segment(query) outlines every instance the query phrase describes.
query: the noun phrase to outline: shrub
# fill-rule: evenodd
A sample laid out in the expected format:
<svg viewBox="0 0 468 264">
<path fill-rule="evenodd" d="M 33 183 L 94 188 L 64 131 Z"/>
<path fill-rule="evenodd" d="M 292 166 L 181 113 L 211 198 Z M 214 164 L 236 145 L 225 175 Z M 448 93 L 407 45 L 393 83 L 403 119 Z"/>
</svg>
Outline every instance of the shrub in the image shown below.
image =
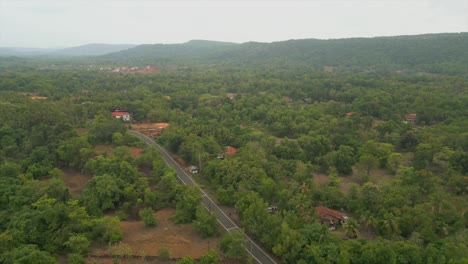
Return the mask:
<svg viewBox="0 0 468 264">
<path fill-rule="evenodd" d="M 169 260 L 171 254 L 169 250 L 165 248 L 160 248 L 158 252 L 159 259 L 165 261 Z"/>
<path fill-rule="evenodd" d="M 140 218 L 141 218 L 146 226 L 156 226 L 157 224 L 157 220 L 154 216 L 154 211 L 150 208 L 145 208 L 139 211 L 139 213 Z"/>
</svg>

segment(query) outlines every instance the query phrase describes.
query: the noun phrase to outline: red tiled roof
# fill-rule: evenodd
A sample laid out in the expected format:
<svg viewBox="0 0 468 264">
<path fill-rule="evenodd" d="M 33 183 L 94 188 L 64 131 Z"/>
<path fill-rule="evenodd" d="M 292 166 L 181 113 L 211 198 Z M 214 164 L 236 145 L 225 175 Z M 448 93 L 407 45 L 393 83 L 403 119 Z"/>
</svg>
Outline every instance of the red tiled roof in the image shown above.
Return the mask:
<svg viewBox="0 0 468 264">
<path fill-rule="evenodd" d="M 348 117 L 352 116 L 356 113 L 354 112 L 347 112 L 346 115 Z"/>
<path fill-rule="evenodd" d="M 227 156 L 232 155 L 236 153 L 237 153 L 237 149 L 231 146 L 227 146 L 226 149 L 225 153 Z"/>
<path fill-rule="evenodd" d="M 121 116 L 127 116 L 131 115 L 127 112 L 112 112 L 112 116 L 114 117 Z"/>
<path fill-rule="evenodd" d="M 416 119 L 417 117 L 418 116 L 414 113 L 409 113 L 411 114 L 407 114 L 405 115 L 405 119 L 408 119 L 406 120 L 411 119 Z"/>
<path fill-rule="evenodd" d="M 339 212 L 331 209 L 324 206 L 318 206 L 314 209 L 316 209 L 317 214 L 320 218 L 324 218 L 328 216 L 332 216 L 340 220 L 345 220 L 344 216 Z"/>
</svg>

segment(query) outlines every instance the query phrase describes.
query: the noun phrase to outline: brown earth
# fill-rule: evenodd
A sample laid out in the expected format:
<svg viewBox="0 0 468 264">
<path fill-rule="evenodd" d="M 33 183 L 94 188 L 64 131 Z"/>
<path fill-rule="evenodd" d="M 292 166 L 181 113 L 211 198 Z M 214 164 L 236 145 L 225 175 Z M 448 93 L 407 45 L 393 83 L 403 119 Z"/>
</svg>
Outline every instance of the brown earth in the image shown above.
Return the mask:
<svg viewBox="0 0 468 264">
<path fill-rule="evenodd" d="M 29 97 L 33 100 L 44 100 L 48 98 L 49 97 L 43 96 L 33 95 Z"/>
<path fill-rule="evenodd" d="M 76 199 L 79 198 L 86 186 L 88 181 L 92 178 L 92 175 L 87 175 L 83 174 L 77 170 L 73 169 L 66 169 L 62 171 L 64 172 L 63 179 L 65 184 L 68 188 L 72 197 Z"/>
<path fill-rule="evenodd" d="M 144 150 L 143 148 L 133 147 L 129 147 L 130 151 L 132 152 L 132 156 L 133 158 L 137 158 L 143 155 L 143 150 Z"/>
<path fill-rule="evenodd" d="M 131 124 L 131 129 L 135 130 L 141 133 L 151 137 L 160 136 L 163 130 L 170 126 L 169 125 L 168 123 L 135 123 Z"/>
<path fill-rule="evenodd" d="M 100 155 L 105 153 L 110 156 L 114 155 L 113 154 L 113 147 L 108 145 L 97 145 L 94 150 L 97 155 Z M 144 149 L 140 147 L 127 147 L 130 149 L 133 158 L 137 158 L 143 155 L 143 153 L 142 153 Z"/>
<path fill-rule="evenodd" d="M 110 259 L 119 257 L 119 258 L 131 260 L 129 263 L 139 263 L 134 261 L 139 258 L 157 260 L 158 251 L 162 248 L 169 250 L 171 254 L 171 258 L 181 258 L 187 256 L 198 258 L 211 250 L 217 250 L 217 245 L 220 238 L 202 238 L 193 228 L 191 224 L 184 224 L 182 225 L 173 223 L 169 218 L 175 213 L 175 209 L 167 208 L 154 213 L 158 221 L 157 227 L 145 227 L 142 221 L 122 221 L 120 225 L 124 233 L 124 236 L 121 242 L 110 246 L 98 247 L 92 249 L 90 255 L 95 259 L 100 259 L 104 256 Z M 98 263 L 112 263 L 110 262 L 104 262 L 98 261 Z M 165 263 L 163 262 L 152 262 L 155 263 Z"/>
<path fill-rule="evenodd" d="M 113 153 L 112 148 L 113 150 L 112 146 L 106 145 L 97 145 L 94 150 L 97 155 L 100 155 L 105 153 L 110 156 L 112 156 Z"/>
<path fill-rule="evenodd" d="M 167 123 L 132 123 L 131 126 L 133 130 L 141 130 L 156 129 L 161 128 L 159 129 L 166 128 L 170 125 Z"/>
<path fill-rule="evenodd" d="M 77 128 L 73 129 L 79 134 L 77 135 L 83 135 L 89 130 L 86 128 Z"/>
</svg>

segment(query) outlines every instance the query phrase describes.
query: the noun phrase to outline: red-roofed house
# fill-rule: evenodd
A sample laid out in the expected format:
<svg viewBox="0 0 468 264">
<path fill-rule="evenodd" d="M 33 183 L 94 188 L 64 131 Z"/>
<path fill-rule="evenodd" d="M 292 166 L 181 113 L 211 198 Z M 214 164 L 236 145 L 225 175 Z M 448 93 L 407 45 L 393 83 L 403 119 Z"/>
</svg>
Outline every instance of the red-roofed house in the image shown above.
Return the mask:
<svg viewBox="0 0 468 264">
<path fill-rule="evenodd" d="M 232 155 L 237 153 L 237 149 L 231 146 L 227 146 L 226 148 L 225 155 L 228 156 Z"/>
<path fill-rule="evenodd" d="M 129 113 L 127 112 L 118 111 L 114 111 L 113 113 L 112 111 L 112 116 L 115 118 L 121 119 L 126 122 L 130 121 L 131 119 L 131 117 Z"/>
<path fill-rule="evenodd" d="M 233 155 L 237 153 L 237 149 L 231 146 L 227 146 L 224 153 L 222 153 L 218 155 L 218 159 L 223 159 L 227 156 L 229 156 Z"/>
<path fill-rule="evenodd" d="M 356 112 L 347 112 L 346 115 L 346 117 L 350 117 L 356 114 L 354 113 Z"/>
<path fill-rule="evenodd" d="M 416 125 L 417 119 L 417 115 L 414 113 L 409 113 L 411 114 L 406 114 L 405 116 L 405 120 L 406 122 L 414 125 L 415 123 Z"/>
<path fill-rule="evenodd" d="M 322 224 L 335 225 L 339 223 L 343 223 L 346 221 L 346 217 L 342 214 L 339 212 L 335 210 L 333 210 L 324 206 L 317 206 L 315 209 L 318 217 L 320 218 Z"/>
</svg>

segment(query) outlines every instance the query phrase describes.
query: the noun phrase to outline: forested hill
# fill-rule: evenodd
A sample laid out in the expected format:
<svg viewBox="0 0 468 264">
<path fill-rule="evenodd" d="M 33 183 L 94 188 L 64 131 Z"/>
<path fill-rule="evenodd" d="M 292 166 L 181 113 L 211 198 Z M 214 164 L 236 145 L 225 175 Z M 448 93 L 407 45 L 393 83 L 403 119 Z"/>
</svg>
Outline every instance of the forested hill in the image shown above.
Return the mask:
<svg viewBox="0 0 468 264">
<path fill-rule="evenodd" d="M 106 54 L 110 53 L 114 53 L 122 50 L 126 50 L 137 46 L 133 44 L 105 44 L 95 43 L 93 44 L 88 44 L 74 47 L 66 48 L 58 50 L 50 54 L 52 55 L 75 56 L 97 56 Z"/>
<path fill-rule="evenodd" d="M 101 56 L 101 59 L 113 61 L 117 61 L 121 60 L 139 62 L 148 62 L 148 64 L 154 63 L 156 59 L 157 61 L 163 60 L 178 61 L 182 59 L 185 62 L 190 62 L 196 60 L 209 62 L 219 54 L 223 54 L 231 51 L 235 47 L 240 46 L 240 44 L 225 42 L 202 40 L 192 40 L 182 44 L 145 44 L 126 50 Z"/>
<path fill-rule="evenodd" d="M 450 72 L 452 69 L 458 71 L 467 69 L 468 61 L 468 33 L 446 33 L 408 36 L 340 39 L 323 40 L 313 39 L 292 40 L 269 43 L 248 42 L 241 44 L 205 41 L 192 41 L 182 44 L 169 44 L 141 45 L 131 49 L 105 55 L 99 58 L 108 61 L 129 61 L 139 63 L 170 63 L 176 62 L 210 64 L 249 65 L 272 64 L 321 67 L 328 66 L 347 68 L 381 66 L 397 68 L 417 67 L 431 72 Z"/>
<path fill-rule="evenodd" d="M 137 46 L 133 44 L 108 44 L 92 43 L 94 44 L 89 44 L 66 48 L 60 49 L 52 49 L 30 48 L 16 48 L 18 47 L 4 48 L 0 47 L 0 56 L 7 57 L 11 56 L 22 57 L 38 57 L 41 59 L 53 57 L 87 56 L 98 56 L 117 52 L 123 50 L 129 49 Z"/>
</svg>

